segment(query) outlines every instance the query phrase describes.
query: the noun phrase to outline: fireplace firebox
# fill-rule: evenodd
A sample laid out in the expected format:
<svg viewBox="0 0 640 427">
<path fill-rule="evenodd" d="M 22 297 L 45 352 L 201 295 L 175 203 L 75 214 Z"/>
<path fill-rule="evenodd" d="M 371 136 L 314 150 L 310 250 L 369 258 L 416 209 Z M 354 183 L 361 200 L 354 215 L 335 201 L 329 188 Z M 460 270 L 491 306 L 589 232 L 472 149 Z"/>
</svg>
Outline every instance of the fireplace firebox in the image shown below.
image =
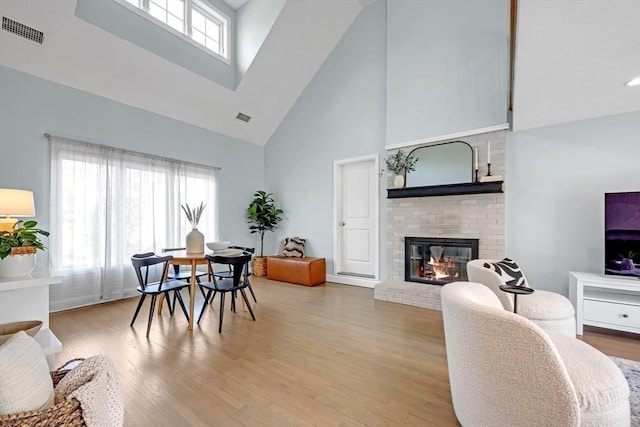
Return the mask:
<svg viewBox="0 0 640 427">
<path fill-rule="evenodd" d="M 405 237 L 405 281 L 417 282 L 430 284 L 443 285 L 450 282 L 467 280 L 466 267 L 467 262 L 478 257 L 479 239 L 448 238 L 414 237 Z"/>
</svg>

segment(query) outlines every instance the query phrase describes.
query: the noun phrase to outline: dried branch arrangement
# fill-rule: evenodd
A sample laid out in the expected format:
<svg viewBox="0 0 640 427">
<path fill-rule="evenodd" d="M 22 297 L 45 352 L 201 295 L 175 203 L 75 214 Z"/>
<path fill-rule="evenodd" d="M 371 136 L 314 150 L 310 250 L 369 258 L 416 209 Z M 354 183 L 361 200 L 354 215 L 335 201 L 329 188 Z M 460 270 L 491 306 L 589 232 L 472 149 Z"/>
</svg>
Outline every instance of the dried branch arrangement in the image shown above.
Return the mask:
<svg viewBox="0 0 640 427">
<path fill-rule="evenodd" d="M 191 209 L 188 204 L 180 205 L 185 213 L 188 220 L 191 224 L 193 228 L 196 228 L 200 220 L 201 215 L 206 205 L 202 201 L 200 205 Z"/>
</svg>

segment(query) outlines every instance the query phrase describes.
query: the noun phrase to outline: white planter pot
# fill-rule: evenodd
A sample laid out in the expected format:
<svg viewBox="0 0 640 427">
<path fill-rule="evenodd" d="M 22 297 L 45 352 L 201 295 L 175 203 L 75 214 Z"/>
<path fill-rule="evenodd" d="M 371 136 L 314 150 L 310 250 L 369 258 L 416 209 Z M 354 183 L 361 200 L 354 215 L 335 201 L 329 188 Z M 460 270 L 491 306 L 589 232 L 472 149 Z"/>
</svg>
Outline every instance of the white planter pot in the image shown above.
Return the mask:
<svg viewBox="0 0 640 427">
<path fill-rule="evenodd" d="M 0 277 L 19 277 L 29 275 L 35 267 L 36 258 L 36 254 L 22 254 L 20 255 L 10 255 L 0 261 Z"/>
<path fill-rule="evenodd" d="M 403 188 L 405 183 L 404 176 L 402 175 L 396 175 L 394 176 L 394 180 L 393 182 L 394 188 Z"/>
</svg>

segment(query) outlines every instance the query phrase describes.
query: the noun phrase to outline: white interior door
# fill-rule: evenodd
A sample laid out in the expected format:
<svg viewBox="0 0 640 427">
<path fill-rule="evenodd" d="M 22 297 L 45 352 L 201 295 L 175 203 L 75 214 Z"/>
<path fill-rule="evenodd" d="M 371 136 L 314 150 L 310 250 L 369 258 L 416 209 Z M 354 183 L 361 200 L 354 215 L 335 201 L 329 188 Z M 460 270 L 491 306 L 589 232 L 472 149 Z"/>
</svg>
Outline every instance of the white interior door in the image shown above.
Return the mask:
<svg viewBox="0 0 640 427">
<path fill-rule="evenodd" d="M 377 155 L 367 157 L 336 162 L 336 225 L 336 275 L 349 275 L 370 278 L 377 278 L 379 259 L 379 229 L 378 211 L 379 199 L 378 168 Z"/>
</svg>

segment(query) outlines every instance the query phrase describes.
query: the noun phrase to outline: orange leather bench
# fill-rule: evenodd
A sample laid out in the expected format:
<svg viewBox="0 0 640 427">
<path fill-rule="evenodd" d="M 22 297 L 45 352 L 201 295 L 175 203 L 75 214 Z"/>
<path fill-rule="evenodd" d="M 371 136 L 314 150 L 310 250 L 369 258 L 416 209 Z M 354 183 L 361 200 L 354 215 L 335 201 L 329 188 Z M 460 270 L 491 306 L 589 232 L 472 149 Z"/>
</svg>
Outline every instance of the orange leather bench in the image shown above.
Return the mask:
<svg viewBox="0 0 640 427">
<path fill-rule="evenodd" d="M 267 259 L 267 277 L 268 279 L 308 286 L 313 286 L 321 284 L 326 281 L 326 263 L 325 258 L 318 258 L 306 257 L 300 258 L 280 256 L 269 256 Z"/>
</svg>

